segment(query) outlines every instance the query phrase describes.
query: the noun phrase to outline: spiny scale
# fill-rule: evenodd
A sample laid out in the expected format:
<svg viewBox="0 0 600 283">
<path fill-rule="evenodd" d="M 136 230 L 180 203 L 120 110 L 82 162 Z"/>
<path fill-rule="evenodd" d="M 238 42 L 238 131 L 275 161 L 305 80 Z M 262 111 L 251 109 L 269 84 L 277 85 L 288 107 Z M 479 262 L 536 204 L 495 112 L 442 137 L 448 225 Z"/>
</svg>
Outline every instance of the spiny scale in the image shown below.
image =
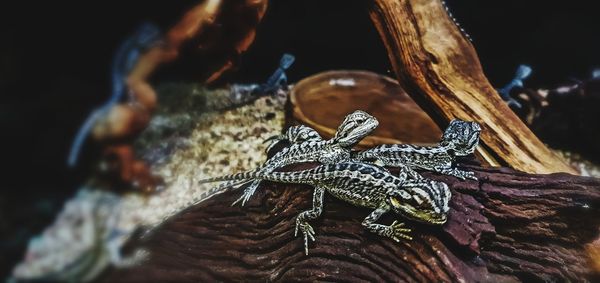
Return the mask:
<svg viewBox="0 0 600 283">
<path fill-rule="evenodd" d="M 450 10 L 446 2 L 447 1 L 442 1 L 443 7 L 445 8 L 446 12 L 453 22 L 459 29 L 464 36 L 471 42 L 472 42 L 472 39 L 470 35 L 464 30 L 460 24 L 453 15 Z"/>
</svg>

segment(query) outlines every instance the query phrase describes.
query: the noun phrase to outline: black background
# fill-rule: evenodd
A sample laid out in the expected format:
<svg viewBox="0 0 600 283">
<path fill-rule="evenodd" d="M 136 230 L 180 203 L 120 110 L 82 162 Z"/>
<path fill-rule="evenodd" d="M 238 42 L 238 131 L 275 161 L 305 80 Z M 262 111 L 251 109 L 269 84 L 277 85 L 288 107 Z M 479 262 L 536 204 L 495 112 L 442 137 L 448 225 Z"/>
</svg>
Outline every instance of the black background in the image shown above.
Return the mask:
<svg viewBox="0 0 600 283">
<path fill-rule="evenodd" d="M 151 21 L 166 29 L 177 21 L 184 11 L 199 1 L 152 1 L 81 1 L 72 3 L 55 1 L 6 3 L 0 4 L 0 170 L 0 280 L 4 277 L 11 263 L 21 255 L 28 236 L 39 231 L 50 222 L 65 198 L 73 193 L 82 179 L 82 173 L 68 170 L 65 165 L 66 154 L 74 133 L 89 111 L 107 98 L 109 87 L 109 65 L 114 49 L 141 21 Z M 587 78 L 594 67 L 600 66 L 600 26 L 593 0 L 558 1 L 498 1 L 447 1 L 454 15 L 472 37 L 487 76 L 495 86 L 501 86 L 511 79 L 517 66 L 523 63 L 530 64 L 535 72 L 527 83 L 531 87 L 551 87 L 570 78 Z M 283 52 L 295 54 L 297 61 L 287 74 L 292 82 L 320 71 L 332 69 L 365 69 L 392 75 L 385 50 L 367 14 L 370 2 L 362 0 L 273 0 L 259 28 L 255 43 L 242 58 L 238 72 L 227 77 L 228 81 L 245 82 L 263 81 L 272 71 Z M 174 78 L 164 73 L 157 80 Z"/>
</svg>

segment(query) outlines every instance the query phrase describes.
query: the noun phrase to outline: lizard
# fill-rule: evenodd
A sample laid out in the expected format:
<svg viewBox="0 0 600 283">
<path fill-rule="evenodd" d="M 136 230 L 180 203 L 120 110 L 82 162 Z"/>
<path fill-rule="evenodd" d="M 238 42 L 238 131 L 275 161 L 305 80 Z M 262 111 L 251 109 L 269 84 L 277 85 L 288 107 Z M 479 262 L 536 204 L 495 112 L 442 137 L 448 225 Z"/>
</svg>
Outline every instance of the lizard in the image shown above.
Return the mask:
<svg viewBox="0 0 600 283">
<path fill-rule="evenodd" d="M 506 101 L 509 106 L 513 105 L 518 108 L 522 108 L 522 105 L 518 101 L 511 97 L 510 92 L 515 88 L 523 88 L 523 81 L 529 77 L 532 72 L 532 67 L 525 65 L 519 65 L 515 74 L 515 77 L 507 84 L 503 87 L 497 90 L 502 99 Z"/>
<path fill-rule="evenodd" d="M 386 144 L 377 146 L 363 151 L 353 152 L 352 160 L 367 162 L 370 161 L 390 167 L 407 166 L 413 169 L 421 169 L 428 170 L 443 174 L 454 176 L 463 180 L 467 178 L 477 180 L 473 172 L 465 171 L 453 167 L 453 163 L 458 156 L 466 156 L 473 153 L 478 144 L 481 128 L 479 124 L 474 122 L 468 122 L 456 119 L 452 121 L 444 132 L 439 144 L 435 146 L 419 146 L 407 144 Z"/>
<path fill-rule="evenodd" d="M 274 72 L 268 79 L 265 84 L 260 85 L 259 90 L 256 90 L 262 93 L 266 93 L 271 92 L 275 90 L 280 87 L 287 87 L 287 76 L 284 72 L 295 62 L 295 58 L 292 54 L 285 53 L 280 60 L 279 66 Z"/>
<path fill-rule="evenodd" d="M 268 95 L 272 95 L 276 94 L 278 90 L 288 90 L 286 70 L 290 68 L 296 58 L 291 54 L 285 53 L 280 60 L 278 67 L 270 76 L 264 84 L 235 84 L 231 87 L 230 96 L 230 100 L 232 104 L 236 104 L 247 103 L 256 99 L 261 96 Z"/>
<path fill-rule="evenodd" d="M 340 162 L 350 160 L 352 148 L 378 126 L 378 120 L 364 111 L 357 110 L 346 116 L 332 139 L 326 140 L 311 139 L 298 143 L 294 143 L 275 154 L 272 158 L 268 159 L 262 166 L 248 172 L 254 172 L 258 171 L 271 172 L 278 168 L 295 163 L 310 162 L 319 162 L 324 164 Z M 228 182 L 210 190 L 205 195 L 210 196 L 222 191 L 225 188 L 252 182 L 249 186 L 245 188 L 243 195 L 231 205 L 241 202 L 242 207 L 253 194 L 259 185 L 261 180 L 251 180 L 241 180 Z"/>
<path fill-rule="evenodd" d="M 80 151 L 87 137 L 99 119 L 105 116 L 111 108 L 121 101 L 127 88 L 125 84 L 126 77 L 133 68 L 142 54 L 147 50 L 157 45 L 162 43 L 160 30 L 152 24 L 148 23 L 144 23 L 136 30 L 134 34 L 122 43 L 117 50 L 113 59 L 111 68 L 112 90 L 110 98 L 101 106 L 93 110 L 84 122 L 78 131 L 74 139 L 69 152 L 67 163 L 70 168 L 76 166 Z"/>
<path fill-rule="evenodd" d="M 297 215 L 294 236 L 298 236 L 299 229 L 304 237 L 304 251 L 308 256 L 308 240 L 315 241 L 315 231 L 307 221 L 316 219 L 322 214 L 324 193 L 327 192 L 337 198 L 356 206 L 365 207 L 375 209 L 363 220 L 362 225 L 369 231 L 382 236 L 390 238 L 399 243 L 400 239 L 413 240 L 410 235 L 411 229 L 406 227 L 404 223 L 395 221 L 390 225 L 385 225 L 374 223 L 385 213 L 394 212 L 408 219 L 424 223 L 441 225 L 446 222 L 449 209 L 448 204 L 451 197 L 451 192 L 445 183 L 431 180 L 424 178 L 408 167 L 402 166 L 400 176 L 395 176 L 387 170 L 377 165 L 352 161 L 324 164 L 312 169 L 290 172 L 270 172 L 263 170 L 235 174 L 203 181 L 208 182 L 241 179 L 262 179 L 276 182 L 306 184 L 314 186 L 312 209 L 303 212 Z"/>
</svg>

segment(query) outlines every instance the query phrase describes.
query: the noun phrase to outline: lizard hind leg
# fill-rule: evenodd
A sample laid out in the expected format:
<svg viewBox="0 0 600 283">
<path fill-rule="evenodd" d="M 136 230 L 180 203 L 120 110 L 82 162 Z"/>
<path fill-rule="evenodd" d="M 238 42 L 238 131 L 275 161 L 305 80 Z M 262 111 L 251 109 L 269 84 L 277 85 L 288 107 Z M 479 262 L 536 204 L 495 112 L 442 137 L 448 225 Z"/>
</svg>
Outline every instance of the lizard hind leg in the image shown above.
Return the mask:
<svg viewBox="0 0 600 283">
<path fill-rule="evenodd" d="M 237 199 L 233 204 L 232 202 L 232 206 L 240 202 L 243 207 L 245 204 L 255 192 L 259 185 L 260 185 L 261 179 L 251 179 L 247 181 L 252 181 L 252 182 L 249 186 L 245 188 L 244 192 L 241 197 Z M 272 172 L 279 167 L 285 165 L 280 162 L 276 161 L 271 162 L 267 161 L 263 168 L 260 171 L 263 173 L 268 173 Z"/>
<path fill-rule="evenodd" d="M 323 200 L 325 189 L 321 187 L 315 187 L 313 195 L 313 208 L 304 212 L 300 213 L 296 219 L 296 225 L 295 229 L 294 236 L 297 236 L 299 230 L 302 232 L 304 240 L 304 246 L 305 254 L 308 255 L 308 240 L 315 241 L 315 233 L 313 228 L 308 222 L 308 220 L 313 220 L 317 218 L 321 215 L 323 207 Z"/>
<path fill-rule="evenodd" d="M 237 203 L 241 202 L 241 206 L 244 206 L 246 203 L 253 195 L 260 184 L 261 180 L 254 180 L 249 186 L 245 188 L 243 193 L 242 196 L 232 203 L 232 206 L 236 205 Z"/>
</svg>

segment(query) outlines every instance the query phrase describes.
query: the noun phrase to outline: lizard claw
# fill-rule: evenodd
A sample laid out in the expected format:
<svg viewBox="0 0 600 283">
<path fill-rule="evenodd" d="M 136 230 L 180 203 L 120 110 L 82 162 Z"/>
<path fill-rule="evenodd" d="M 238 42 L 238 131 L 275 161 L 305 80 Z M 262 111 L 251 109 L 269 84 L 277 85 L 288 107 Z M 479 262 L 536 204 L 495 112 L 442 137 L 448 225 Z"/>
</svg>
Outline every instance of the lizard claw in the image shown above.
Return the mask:
<svg viewBox="0 0 600 283">
<path fill-rule="evenodd" d="M 408 234 L 412 231 L 411 230 L 410 228 L 404 228 L 405 224 L 401 222 L 395 221 L 389 226 L 389 237 L 393 239 L 394 241 L 399 242 L 400 242 L 400 238 L 408 240 L 412 240 L 412 237 Z"/>
<path fill-rule="evenodd" d="M 478 180 L 474 172 L 466 171 L 458 171 L 453 175 L 456 177 L 462 180 L 470 179 L 474 180 Z"/>
<path fill-rule="evenodd" d="M 233 202 L 231 206 L 233 206 L 240 202 L 241 202 L 241 206 L 244 206 L 248 200 L 252 197 L 256 190 L 260 182 L 260 180 L 254 180 L 249 186 L 244 189 L 244 193 L 237 200 Z"/>
<path fill-rule="evenodd" d="M 296 224 L 294 236 L 298 236 L 298 230 L 301 230 L 304 240 L 304 244 L 305 254 L 308 255 L 308 240 L 315 241 L 315 234 L 314 230 L 311 225 L 304 221 L 297 219 Z"/>
<path fill-rule="evenodd" d="M 473 172 L 466 171 L 468 172 L 464 172 L 464 177 L 469 179 L 476 180 L 477 182 L 478 178 L 474 175 L 476 174 Z"/>
<path fill-rule="evenodd" d="M 477 180 L 477 177 L 476 177 L 474 172 L 469 171 L 465 171 L 458 169 L 455 168 L 455 169 L 449 171 L 441 172 L 444 174 L 450 175 L 460 179 L 463 180 L 470 179 Z"/>
</svg>

